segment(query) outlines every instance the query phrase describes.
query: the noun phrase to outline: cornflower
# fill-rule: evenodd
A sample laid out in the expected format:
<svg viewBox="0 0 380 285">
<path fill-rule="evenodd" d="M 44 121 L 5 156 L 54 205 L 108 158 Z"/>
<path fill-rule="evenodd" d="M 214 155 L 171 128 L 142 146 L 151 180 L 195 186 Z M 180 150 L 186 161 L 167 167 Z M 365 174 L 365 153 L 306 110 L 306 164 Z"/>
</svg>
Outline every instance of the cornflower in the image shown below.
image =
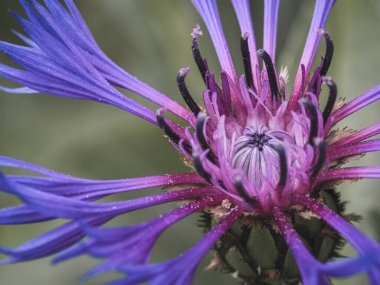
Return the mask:
<svg viewBox="0 0 380 285">
<path fill-rule="evenodd" d="M 186 108 L 131 75 L 116 65 L 101 51 L 72 0 L 44 0 L 44 5 L 35 0 L 19 0 L 28 18 L 13 13 L 27 35 L 17 34 L 25 43 L 26 47 L 0 41 L 0 49 L 21 68 L 0 64 L 0 75 L 23 86 L 15 89 L 1 87 L 4 91 L 16 93 L 48 93 L 57 96 L 96 101 L 121 108 L 159 127 L 193 172 L 117 180 L 89 180 L 58 173 L 32 164 L 7 157 L 0 157 L 0 166 L 34 171 L 38 176 L 0 174 L 1 191 L 20 197 L 24 204 L 0 210 L 1 224 L 20 224 L 37 223 L 60 218 L 70 221 L 14 249 L 0 248 L 10 258 L 0 261 L 4 264 L 33 260 L 55 254 L 54 262 L 60 262 L 86 253 L 105 260 L 87 274 L 89 278 L 107 271 L 120 271 L 126 276 L 110 284 L 191 284 L 198 263 L 208 251 L 215 248 L 216 254 L 210 266 L 224 269 L 246 284 L 330 284 L 330 277 L 345 277 L 366 271 L 371 285 L 380 284 L 380 246 L 355 228 L 350 222 L 354 218 L 344 214 L 344 207 L 334 187 L 341 181 L 380 177 L 380 166 L 343 167 L 345 162 L 362 154 L 380 150 L 379 140 L 369 138 L 380 133 L 379 122 L 359 131 L 333 130 L 335 124 L 380 98 L 380 86 L 376 86 L 348 103 L 338 101 L 336 84 L 327 75 L 334 51 L 333 41 L 323 28 L 334 0 L 317 0 L 305 46 L 292 89 L 288 91 L 286 70 L 278 72 L 275 62 L 276 36 L 279 0 L 265 0 L 263 49 L 257 50 L 248 0 L 231 0 L 241 31 L 240 44 L 245 73 L 238 77 L 222 29 L 216 0 L 191 0 L 208 29 L 222 69 L 219 77 L 211 71 L 200 50 L 198 39 L 202 32 L 198 24 L 192 32 L 192 52 L 205 86 L 202 105 L 193 99 L 185 83 L 189 68 L 181 69 L 176 78 Z M 190 249 L 175 258 L 155 264 L 149 263 L 152 249 L 157 239 L 167 228 L 186 217 L 199 212 L 203 213 L 204 237 Z M 103 227 L 107 222 L 120 215 L 140 209 L 176 201 L 178 208 L 149 221 L 125 227 Z M 96 202 L 108 195 L 162 186 L 167 190 L 154 195 L 120 202 Z M 159 106 L 157 112 L 120 93 L 115 87 L 128 89 Z M 335 260 L 344 240 L 351 244 L 359 254 L 355 257 Z M 311 68 L 322 37 L 326 44 L 325 54 L 316 68 Z M 319 102 L 323 87 L 328 89 L 327 105 L 321 109 Z M 186 127 L 164 117 L 167 111 L 182 119 Z"/>
</svg>

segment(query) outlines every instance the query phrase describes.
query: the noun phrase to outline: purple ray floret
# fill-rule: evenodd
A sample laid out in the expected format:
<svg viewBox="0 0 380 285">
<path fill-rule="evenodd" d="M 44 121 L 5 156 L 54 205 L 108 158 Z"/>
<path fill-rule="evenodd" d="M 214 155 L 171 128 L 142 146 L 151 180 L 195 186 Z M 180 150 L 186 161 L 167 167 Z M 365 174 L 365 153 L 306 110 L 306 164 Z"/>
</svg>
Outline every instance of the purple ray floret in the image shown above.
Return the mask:
<svg viewBox="0 0 380 285">
<path fill-rule="evenodd" d="M 150 284 L 158 285 L 161 284 L 191 284 L 194 272 L 200 260 L 210 249 L 216 242 L 234 222 L 238 217 L 240 213 L 238 209 L 232 209 L 230 213 L 221 219 L 220 223 L 204 236 L 202 240 L 197 243 L 197 244 L 181 255 L 171 260 L 162 263 L 146 266 L 124 266 L 118 269 L 127 273 L 127 277 L 123 280 L 112 283 L 113 284 L 138 284 L 149 280 Z"/>
</svg>

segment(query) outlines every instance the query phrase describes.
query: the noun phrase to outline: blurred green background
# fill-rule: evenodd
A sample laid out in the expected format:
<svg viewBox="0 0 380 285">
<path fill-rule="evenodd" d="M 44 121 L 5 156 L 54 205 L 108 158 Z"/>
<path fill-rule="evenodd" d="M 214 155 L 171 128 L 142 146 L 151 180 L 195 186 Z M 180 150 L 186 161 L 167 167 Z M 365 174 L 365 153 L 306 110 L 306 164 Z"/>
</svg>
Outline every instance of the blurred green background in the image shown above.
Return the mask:
<svg viewBox="0 0 380 285">
<path fill-rule="evenodd" d="M 91 102 L 77 101 L 43 95 L 14 95 L 0 94 L 0 153 L 72 175 L 95 179 L 113 179 L 189 171 L 182 163 L 177 153 L 162 135 L 159 129 L 127 113 L 113 107 Z M 190 66 L 193 70 L 187 80 L 191 92 L 199 99 L 203 86 L 191 56 L 191 30 L 198 21 L 203 24 L 188 0 L 77 0 L 77 4 L 99 44 L 114 61 L 134 75 L 173 98 L 180 100 L 175 81 L 178 70 L 184 66 Z M 334 41 L 336 50 L 329 76 L 333 77 L 339 88 L 339 94 L 349 100 L 379 83 L 380 50 L 380 2 L 376 0 L 346 0 L 337 2 L 329 19 L 327 29 Z M 58 266 L 52 266 L 48 258 L 28 263 L 0 266 L 0 285 L 69 285 L 78 283 L 79 276 L 98 262 L 85 256 Z M 278 66 L 289 65 L 291 77 L 298 62 L 313 11 L 314 1 L 288 0 L 281 2 L 277 53 Z M 380 240 L 379 216 L 380 183 L 374 180 L 347 183 L 339 187 L 345 200 L 349 201 L 348 212 L 355 212 L 363 216 L 363 220 L 358 226 L 374 239 Z M 188 248 L 201 237 L 201 230 L 196 227 L 196 216 L 178 224 L 163 235 L 155 249 L 153 260 L 158 261 L 172 257 Z M 56 226 L 61 222 L 51 222 L 39 225 L 0 227 L 0 245 L 14 247 L 27 240 Z M 234 59 L 241 74 L 242 68 L 239 47 L 239 35 L 238 26 L 229 1 L 219 0 L 220 8 L 226 33 Z M 16 0 L 1 0 L 0 5 L 0 40 L 17 41 L 9 30 L 18 27 L 6 10 L 10 8 L 20 10 Z M 379 104 L 374 104 L 344 121 L 344 125 L 359 129 L 380 120 Z M 194 284 L 238 284 L 227 275 L 214 272 L 203 272 L 202 268 L 207 264 L 207 257 L 198 271 Z M 113 224 L 126 224 L 143 221 L 167 210 L 172 206 L 165 205 L 119 217 Z M 262 46 L 262 1 L 251 1 L 258 48 Z M 202 53 L 210 60 L 213 71 L 219 69 L 207 32 L 200 42 Z M 379 165 L 380 155 L 370 154 L 355 165 Z M 336 284 L 367 284 L 366 278 L 360 277 L 346 281 L 337 281 Z M 0 207 L 17 204 L 16 200 L 4 195 L 0 199 Z M 111 274 L 83 283 L 87 285 L 100 283 L 116 277 Z M 112 200 L 126 199 L 139 194 L 119 195 Z M 354 252 L 348 247 L 344 252 L 349 255 Z M 0 84 L 10 84 L 5 81 L 0 80 Z M 8 60 L 2 56 L 3 62 Z"/>
</svg>

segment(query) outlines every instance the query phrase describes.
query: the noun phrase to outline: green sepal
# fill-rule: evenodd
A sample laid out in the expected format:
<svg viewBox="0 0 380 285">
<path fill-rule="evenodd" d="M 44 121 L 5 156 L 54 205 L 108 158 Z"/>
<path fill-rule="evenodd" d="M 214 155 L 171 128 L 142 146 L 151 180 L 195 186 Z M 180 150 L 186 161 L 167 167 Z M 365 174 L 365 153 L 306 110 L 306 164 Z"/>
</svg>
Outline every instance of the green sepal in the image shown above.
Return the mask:
<svg viewBox="0 0 380 285">
<path fill-rule="evenodd" d="M 330 258 L 331 254 L 332 251 L 334 250 L 336 242 L 336 239 L 326 236 L 325 236 L 322 241 L 319 252 L 318 257 L 319 260 L 323 262 L 325 262 Z"/>
<path fill-rule="evenodd" d="M 245 279 L 247 278 L 252 279 L 256 279 L 257 277 L 256 273 L 253 270 L 247 263 L 243 258 L 240 252 L 234 247 L 229 249 L 227 253 L 225 255 L 225 259 L 231 267 L 235 268 L 238 271 L 239 275 Z"/>
<path fill-rule="evenodd" d="M 298 285 L 301 277 L 296 263 L 291 252 L 282 236 L 274 225 L 272 220 L 268 217 L 261 217 L 255 216 L 251 220 L 247 219 L 243 220 L 244 226 L 241 221 L 236 222 L 222 238 L 216 247 L 219 253 L 225 262 L 224 266 L 229 269 L 227 271 L 240 280 L 245 285 Z M 288 210 L 287 214 L 300 238 L 312 255 L 313 255 L 322 262 L 325 262 L 339 256 L 338 252 L 341 248 L 343 244 L 342 238 L 329 226 L 324 221 L 299 207 L 295 207 Z M 340 215 L 343 215 L 344 205 L 340 200 L 340 195 L 333 189 L 329 188 L 316 191 L 313 198 L 323 200 L 328 207 Z M 212 225 L 217 221 L 213 220 Z"/>
<path fill-rule="evenodd" d="M 291 250 L 288 249 L 284 260 L 283 271 L 283 275 L 289 278 L 298 277 L 299 277 L 299 272 L 298 267 L 296 263 L 292 253 L 291 254 Z"/>
<path fill-rule="evenodd" d="M 256 225 L 252 227 L 248 240 L 247 245 L 247 249 L 248 253 L 255 263 L 259 264 L 262 269 L 271 269 L 276 267 L 276 262 L 279 256 L 279 252 L 276 246 L 275 242 L 269 229 L 261 225 Z"/>
</svg>

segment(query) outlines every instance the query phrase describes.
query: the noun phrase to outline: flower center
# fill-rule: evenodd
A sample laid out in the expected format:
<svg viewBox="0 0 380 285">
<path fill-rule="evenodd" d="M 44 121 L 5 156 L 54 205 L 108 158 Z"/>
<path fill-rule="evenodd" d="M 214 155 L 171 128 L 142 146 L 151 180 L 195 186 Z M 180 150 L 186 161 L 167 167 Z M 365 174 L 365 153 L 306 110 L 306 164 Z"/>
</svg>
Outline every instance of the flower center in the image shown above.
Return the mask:
<svg viewBox="0 0 380 285">
<path fill-rule="evenodd" d="M 273 178 L 277 182 L 279 175 L 278 167 L 279 165 L 279 156 L 275 146 L 281 141 L 275 134 L 275 132 L 270 131 L 265 127 L 261 127 L 257 129 L 250 127 L 244 130 L 243 135 L 238 138 L 234 144 L 232 164 L 234 168 L 243 170 L 249 181 L 256 186 L 261 186 L 264 177 Z"/>
<path fill-rule="evenodd" d="M 294 155 L 294 146 L 295 142 L 291 135 L 284 131 L 280 130 L 270 130 L 265 126 L 261 126 L 257 128 L 249 127 L 244 130 L 242 135 L 235 141 L 232 154 L 232 161 L 231 161 L 233 168 L 242 170 L 251 184 L 260 189 L 264 181 L 270 182 L 274 187 L 279 183 L 281 174 L 281 158 L 279 152 L 281 148 L 286 152 L 290 160 Z"/>
<path fill-rule="evenodd" d="M 256 148 L 260 151 L 263 151 L 263 148 L 265 144 L 267 144 L 270 139 L 265 133 L 255 133 L 248 135 L 249 139 L 249 140 L 246 145 L 248 147 Z"/>
</svg>

